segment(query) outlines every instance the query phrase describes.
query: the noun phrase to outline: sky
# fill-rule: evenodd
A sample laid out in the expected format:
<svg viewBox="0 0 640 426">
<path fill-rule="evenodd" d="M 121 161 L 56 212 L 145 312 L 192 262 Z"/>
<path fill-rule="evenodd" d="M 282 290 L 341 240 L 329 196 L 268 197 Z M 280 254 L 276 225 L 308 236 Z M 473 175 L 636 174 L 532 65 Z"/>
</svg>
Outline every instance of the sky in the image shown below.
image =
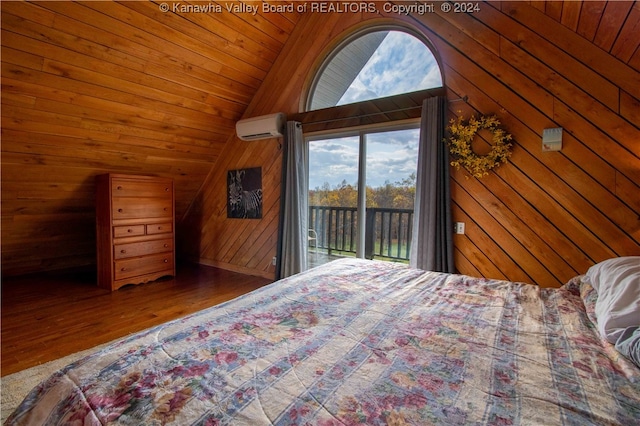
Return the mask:
<svg viewBox="0 0 640 426">
<path fill-rule="evenodd" d="M 414 37 L 403 32 L 391 31 L 384 40 L 338 103 L 340 105 L 370 99 L 442 86 L 439 68 L 430 50 L 420 41 Z M 373 187 L 383 186 L 387 182 L 393 183 L 401 181 L 416 172 L 419 129 L 370 134 L 367 138 L 367 185 Z M 321 187 L 326 181 L 332 189 L 344 180 L 354 186 L 357 182 L 358 152 L 358 136 L 354 137 L 312 141 L 309 148 L 310 162 L 309 187 L 313 189 Z"/>
<path fill-rule="evenodd" d="M 439 67 L 431 52 L 420 40 L 406 33 L 391 30 L 338 103 L 340 105 L 381 97 L 442 86 L 442 82 Z"/>
<path fill-rule="evenodd" d="M 387 181 L 391 183 L 399 182 L 416 172 L 419 129 L 408 129 L 367 135 L 367 159 L 366 180 L 368 186 L 375 187 L 384 186 Z M 321 188 L 326 181 L 332 189 L 344 180 L 349 184 L 356 185 L 358 173 L 358 156 L 359 136 L 342 138 L 311 141 L 309 145 L 310 164 L 309 183 L 309 189 Z"/>
</svg>

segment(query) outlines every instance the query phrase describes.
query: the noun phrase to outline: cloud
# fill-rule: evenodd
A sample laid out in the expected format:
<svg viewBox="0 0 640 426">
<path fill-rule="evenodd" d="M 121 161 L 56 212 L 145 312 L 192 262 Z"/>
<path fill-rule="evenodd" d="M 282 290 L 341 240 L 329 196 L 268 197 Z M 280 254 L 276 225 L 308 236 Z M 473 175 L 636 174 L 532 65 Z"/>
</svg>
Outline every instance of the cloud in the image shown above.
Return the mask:
<svg viewBox="0 0 640 426">
<path fill-rule="evenodd" d="M 417 38 L 400 31 L 391 31 L 383 41 L 340 100 L 338 105 L 442 86 L 442 80 L 439 67 L 430 50 Z M 395 183 L 407 178 L 417 170 L 417 157 L 419 129 L 367 134 L 367 170 L 366 177 L 368 186 L 377 187 L 383 186 L 386 182 Z M 325 182 L 334 188 L 343 181 L 355 185 L 358 178 L 358 137 L 349 137 L 310 142 L 310 164 L 309 185 L 311 189 L 322 187 Z"/>
<path fill-rule="evenodd" d="M 355 137 L 341 138 L 313 141 L 309 142 L 309 161 L 310 165 L 309 178 L 309 188 L 314 189 L 323 186 L 324 183 L 329 183 L 332 188 L 344 180 L 354 185 L 357 180 L 358 172 L 358 158 L 359 140 L 357 136 Z"/>
<path fill-rule="evenodd" d="M 382 186 L 386 182 L 394 183 L 401 181 L 416 172 L 417 166 L 418 143 L 419 133 L 418 129 L 407 130 L 379 133 L 369 135 L 367 139 L 367 185 L 374 187 Z"/>
<path fill-rule="evenodd" d="M 382 97 L 442 86 L 442 81 L 438 65 L 430 50 L 420 40 L 406 33 L 397 31 L 391 31 L 377 49 L 338 103 L 341 105 L 374 98 Z"/>
<path fill-rule="evenodd" d="M 395 183 L 407 178 L 412 174 L 416 172 L 419 129 L 373 133 L 367 135 L 367 170 L 366 175 L 367 185 L 373 187 L 383 186 L 386 182 Z M 332 188 L 344 181 L 353 185 L 357 184 L 358 174 L 358 137 L 311 141 L 309 145 L 309 158 L 310 164 L 309 187 L 313 189 L 321 187 L 327 182 Z"/>
</svg>

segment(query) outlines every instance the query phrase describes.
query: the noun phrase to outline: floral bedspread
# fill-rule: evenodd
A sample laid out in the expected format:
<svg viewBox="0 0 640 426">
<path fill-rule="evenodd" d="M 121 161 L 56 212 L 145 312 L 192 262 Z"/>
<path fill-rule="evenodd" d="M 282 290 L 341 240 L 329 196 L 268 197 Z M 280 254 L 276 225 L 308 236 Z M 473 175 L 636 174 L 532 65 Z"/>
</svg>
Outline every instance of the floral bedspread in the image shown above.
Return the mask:
<svg viewBox="0 0 640 426">
<path fill-rule="evenodd" d="M 541 289 L 533 285 L 422 271 L 391 263 L 350 259 L 337 261 L 275 283 L 237 299 L 139 333 L 63 369 L 34 389 L 8 420 L 7 424 L 80 424 L 270 425 L 481 424 L 581 425 L 636 424 L 640 418 L 640 370 L 599 337 L 593 322 L 594 291 L 575 278 L 560 289 Z"/>
</svg>

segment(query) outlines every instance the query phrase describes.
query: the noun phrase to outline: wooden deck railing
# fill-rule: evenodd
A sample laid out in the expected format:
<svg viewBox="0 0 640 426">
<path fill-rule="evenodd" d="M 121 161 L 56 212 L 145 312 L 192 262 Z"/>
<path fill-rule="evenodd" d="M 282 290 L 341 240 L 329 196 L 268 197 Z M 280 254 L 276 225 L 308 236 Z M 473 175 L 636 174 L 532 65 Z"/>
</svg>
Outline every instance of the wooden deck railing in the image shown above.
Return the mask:
<svg viewBox="0 0 640 426">
<path fill-rule="evenodd" d="M 405 261 L 409 259 L 413 218 L 413 209 L 367 208 L 366 212 L 365 233 L 365 257 L 369 259 L 378 258 Z M 352 207 L 309 206 L 309 229 L 314 231 L 313 236 L 317 239 L 310 243 L 311 248 L 326 250 L 329 255 L 335 252 L 356 253 L 357 209 Z"/>
</svg>

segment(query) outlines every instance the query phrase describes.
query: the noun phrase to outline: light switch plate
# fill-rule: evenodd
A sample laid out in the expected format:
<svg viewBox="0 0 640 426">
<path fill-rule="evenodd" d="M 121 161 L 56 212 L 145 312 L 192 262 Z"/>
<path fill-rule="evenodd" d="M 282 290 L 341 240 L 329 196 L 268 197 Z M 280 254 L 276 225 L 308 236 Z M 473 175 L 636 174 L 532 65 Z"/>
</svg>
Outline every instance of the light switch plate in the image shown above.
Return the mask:
<svg viewBox="0 0 640 426">
<path fill-rule="evenodd" d="M 563 128 L 549 128 L 543 130 L 542 147 L 542 152 L 559 151 L 562 149 L 562 136 Z"/>
</svg>

